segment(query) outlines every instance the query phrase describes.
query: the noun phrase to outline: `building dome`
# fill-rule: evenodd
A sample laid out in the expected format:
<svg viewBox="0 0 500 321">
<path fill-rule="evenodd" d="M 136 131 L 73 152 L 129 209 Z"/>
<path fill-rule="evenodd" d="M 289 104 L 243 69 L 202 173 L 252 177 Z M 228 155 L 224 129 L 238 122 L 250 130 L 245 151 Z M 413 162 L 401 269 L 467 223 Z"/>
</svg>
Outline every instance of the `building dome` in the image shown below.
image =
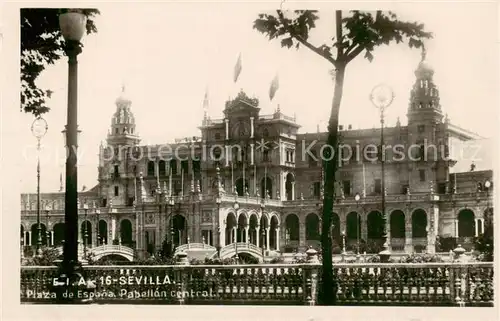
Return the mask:
<svg viewBox="0 0 500 321">
<path fill-rule="evenodd" d="M 422 57 L 420 62 L 415 72 L 416 77 L 420 79 L 425 78 L 430 78 L 434 75 L 434 70 L 432 66 L 430 65 L 426 59 L 426 52 L 425 48 L 423 48 L 422 53 Z"/>
<path fill-rule="evenodd" d="M 129 106 L 131 103 L 131 99 L 130 99 L 125 91 L 125 86 L 122 86 L 122 90 L 120 94 L 115 101 L 116 105 L 121 106 Z"/>
</svg>

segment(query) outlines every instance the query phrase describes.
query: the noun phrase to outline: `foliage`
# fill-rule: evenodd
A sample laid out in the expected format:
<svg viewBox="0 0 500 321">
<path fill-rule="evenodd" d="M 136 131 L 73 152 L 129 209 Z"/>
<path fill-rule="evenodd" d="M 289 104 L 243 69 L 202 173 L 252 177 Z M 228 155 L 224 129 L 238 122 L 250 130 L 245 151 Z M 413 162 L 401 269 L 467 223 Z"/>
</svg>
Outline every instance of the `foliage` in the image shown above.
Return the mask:
<svg viewBox="0 0 500 321">
<path fill-rule="evenodd" d="M 113 239 L 112 244 L 113 245 L 119 245 L 120 243 L 121 242 L 117 239 Z"/>
<path fill-rule="evenodd" d="M 479 237 L 475 238 L 474 245 L 475 250 L 479 252 L 479 254 L 477 258 L 479 261 L 484 261 L 493 262 L 494 252 L 494 243 L 493 236 L 491 236 L 486 233 L 482 233 Z"/>
<path fill-rule="evenodd" d="M 427 247 L 425 246 L 427 245 L 417 244 L 415 246 L 414 244 L 414 248 L 413 246 L 415 252 L 418 253 L 423 253 L 425 252 Z"/>
<path fill-rule="evenodd" d="M 56 63 L 63 55 L 63 48 L 64 42 L 59 27 L 59 14 L 67 11 L 69 9 L 45 8 L 24 8 L 20 10 L 21 32 L 21 110 L 28 113 L 32 113 L 36 116 L 48 112 L 50 108 L 46 104 L 46 99 L 51 97 L 52 91 L 39 88 L 36 83 L 37 79 L 47 66 Z M 94 23 L 94 17 L 100 13 L 97 9 L 81 9 L 82 13 L 87 16 L 86 33 L 89 34 L 96 33 L 97 29 Z"/>
<path fill-rule="evenodd" d="M 416 254 L 414 253 L 410 255 L 399 260 L 400 263 L 439 263 L 444 262 L 442 258 L 440 256 L 431 254 L 423 253 L 425 254 Z"/>
<path fill-rule="evenodd" d="M 454 250 L 457 246 L 457 238 L 453 237 L 437 237 L 436 242 L 436 252 L 449 252 L 450 250 Z"/>
<path fill-rule="evenodd" d="M 269 263 L 274 264 L 283 264 L 285 263 L 284 258 L 280 256 L 281 257 L 275 257 L 271 259 Z"/>
<path fill-rule="evenodd" d="M 364 57 L 372 62 L 373 52 L 376 47 L 393 43 L 400 43 L 406 40 L 410 48 L 414 47 L 418 48 L 423 45 L 423 39 L 432 37 L 431 33 L 425 32 L 424 25 L 414 22 L 399 21 L 395 13 L 378 11 L 375 14 L 371 12 L 353 11 L 346 13 L 339 10 L 335 11 L 335 30 L 336 36 L 319 46 L 312 44 L 309 40 L 310 31 L 316 27 L 316 22 L 319 18 L 318 12 L 314 10 L 296 10 L 286 15 L 294 15 L 287 18 L 282 10 L 277 10 L 276 15 L 260 13 L 252 26 L 270 39 L 280 39 L 282 47 L 289 48 L 293 47 L 298 48 L 302 46 L 307 48 L 329 62 L 334 68 L 334 92 L 328 128 L 327 145 L 331 147 L 326 154 L 328 161 L 324 161 L 324 189 L 321 242 L 323 253 L 332 253 L 332 248 L 330 236 L 331 220 L 331 214 L 333 207 L 335 179 L 338 163 L 338 153 L 334 152 L 333 157 L 329 157 L 332 149 L 336 151 L 338 147 L 338 128 L 340 107 L 342 98 L 345 73 L 348 63 L 364 52 Z M 327 255 L 323 260 L 322 279 L 322 285 L 323 289 L 320 304 L 334 305 L 332 261 L 331 255 Z"/>
<path fill-rule="evenodd" d="M 40 256 L 35 255 L 31 257 L 26 259 L 25 264 L 25 265 L 32 266 L 52 266 L 56 264 L 56 261 L 60 259 L 60 254 L 58 249 L 50 247 L 42 247 L 41 249 L 42 251 Z"/>
</svg>

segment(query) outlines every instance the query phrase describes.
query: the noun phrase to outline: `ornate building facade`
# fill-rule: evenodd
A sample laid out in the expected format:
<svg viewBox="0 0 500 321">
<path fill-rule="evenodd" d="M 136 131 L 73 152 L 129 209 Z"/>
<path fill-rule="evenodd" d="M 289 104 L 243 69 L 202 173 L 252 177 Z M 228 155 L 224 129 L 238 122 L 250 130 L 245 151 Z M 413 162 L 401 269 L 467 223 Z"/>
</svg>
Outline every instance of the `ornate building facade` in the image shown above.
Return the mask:
<svg viewBox="0 0 500 321">
<path fill-rule="evenodd" d="M 132 102 L 123 93 L 116 101 L 116 108 L 106 142 L 100 146 L 98 184 L 93 189 L 80 193 L 80 213 L 81 237 L 90 246 L 115 243 L 132 247 L 140 254 L 160 249 L 163 239 L 178 245 L 201 243 L 224 249 L 235 243 L 246 243 L 263 252 L 301 250 L 309 246 L 319 246 L 323 184 L 322 155 L 328 133 L 300 133 L 295 117 L 285 115 L 279 108 L 271 115 L 260 115 L 259 101 L 240 92 L 236 98 L 227 102 L 221 119 L 212 119 L 205 115 L 200 128 L 201 135 L 153 146 L 141 146 L 132 111 Z M 422 59 L 415 72 L 415 83 L 411 91 L 407 115 L 408 125 L 402 126 L 399 119 L 395 127 L 385 127 L 385 153 L 380 153 L 380 129 L 356 129 L 339 127 L 340 141 L 340 161 L 336 181 L 332 237 L 339 245 L 345 237 L 348 247 L 355 251 L 359 242 L 382 239 L 385 222 L 392 251 L 414 251 L 418 247 L 431 253 L 435 252 L 437 237 L 456 237 L 464 246 L 484 230 L 486 214 L 493 209 L 492 170 L 474 170 L 474 164 L 453 149 L 464 142 L 477 142 L 480 137 L 451 123 L 444 115 L 439 100 L 439 92 L 433 81 L 433 69 Z M 64 237 L 64 192 L 42 194 L 42 244 L 60 245 Z M 36 194 L 22 194 L 21 238 L 24 245 L 35 245 L 38 240 Z M 452 171 L 457 162 L 471 162 L 471 170 L 457 173 Z M 381 155 L 385 155 L 385 191 L 381 189 Z M 381 212 L 382 193 L 385 193 L 386 221 Z"/>
</svg>

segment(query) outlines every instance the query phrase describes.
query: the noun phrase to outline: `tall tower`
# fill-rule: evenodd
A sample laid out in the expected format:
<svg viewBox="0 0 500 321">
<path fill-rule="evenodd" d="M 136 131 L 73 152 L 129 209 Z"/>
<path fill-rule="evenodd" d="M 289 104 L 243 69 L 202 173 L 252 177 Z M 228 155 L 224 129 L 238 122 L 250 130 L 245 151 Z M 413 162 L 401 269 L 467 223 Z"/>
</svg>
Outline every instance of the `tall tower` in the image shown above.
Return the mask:
<svg viewBox="0 0 500 321">
<path fill-rule="evenodd" d="M 409 171 L 410 185 L 410 190 L 416 192 L 428 192 L 432 189 L 436 189 L 437 184 L 444 184 L 447 180 L 447 164 L 440 161 L 442 156 L 443 144 L 447 144 L 445 125 L 443 122 L 443 115 L 440 103 L 439 92 L 433 80 L 434 70 L 426 60 L 426 51 L 423 47 L 421 60 L 415 72 L 415 82 L 411 91 L 407 116 L 408 118 L 408 142 L 409 146 L 414 145 L 409 151 L 410 161 Z"/>
<path fill-rule="evenodd" d="M 132 205 L 135 193 L 134 186 L 134 179 L 136 175 L 136 164 L 131 160 L 131 156 L 140 141 L 140 139 L 136 131 L 135 117 L 131 111 L 131 101 L 127 96 L 125 92 L 125 87 L 122 87 L 122 92 L 116 100 L 116 110 L 112 117 L 111 126 L 106 141 L 108 146 L 100 148 L 100 158 L 99 179 L 102 184 L 101 197 L 106 200 L 106 204 L 121 205 Z"/>
</svg>

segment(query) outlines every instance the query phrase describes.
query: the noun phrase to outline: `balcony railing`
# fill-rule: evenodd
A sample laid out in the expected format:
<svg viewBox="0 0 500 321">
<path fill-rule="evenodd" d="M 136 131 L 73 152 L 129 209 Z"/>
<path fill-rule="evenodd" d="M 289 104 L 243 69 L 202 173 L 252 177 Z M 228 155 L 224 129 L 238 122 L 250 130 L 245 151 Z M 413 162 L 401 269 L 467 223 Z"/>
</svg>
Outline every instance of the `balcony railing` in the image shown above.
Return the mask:
<svg viewBox="0 0 500 321">
<path fill-rule="evenodd" d="M 157 303 L 166 304 L 251 304 L 310 305 L 316 304 L 321 283 L 320 272 L 321 265 L 316 260 L 310 263 L 298 264 L 220 265 L 128 266 L 85 266 L 86 280 L 96 285 L 92 301 L 99 304 L 114 303 L 147 304 Z M 354 263 L 350 264 L 334 264 L 334 281 L 335 305 L 366 305 L 485 306 L 493 306 L 493 263 L 365 264 Z M 45 267 L 32 266 L 21 268 L 21 302 L 53 303 L 54 299 L 49 294 L 56 291 L 52 284 L 58 272 L 57 267 Z"/>
</svg>

